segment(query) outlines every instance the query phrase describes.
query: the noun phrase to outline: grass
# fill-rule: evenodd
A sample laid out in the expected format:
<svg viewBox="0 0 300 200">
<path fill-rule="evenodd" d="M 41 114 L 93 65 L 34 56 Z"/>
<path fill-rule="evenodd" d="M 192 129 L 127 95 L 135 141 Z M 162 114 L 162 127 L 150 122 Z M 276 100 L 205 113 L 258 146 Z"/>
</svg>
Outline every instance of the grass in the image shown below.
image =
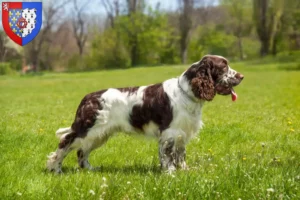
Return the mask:
<svg viewBox="0 0 300 200">
<path fill-rule="evenodd" d="M 199 136 L 190 142 L 187 148 L 187 162 L 190 167 L 190 171 L 178 171 L 171 176 L 159 171 L 157 141 L 131 137 L 121 134 L 113 138 L 103 147 L 93 152 L 90 157 L 91 164 L 98 167 L 96 171 L 78 170 L 75 152 L 71 153 L 64 162 L 63 175 L 55 175 L 45 171 L 46 155 L 55 150 L 58 143 L 54 132 L 60 127 L 66 127 L 71 124 L 79 102 L 86 93 L 109 87 L 144 85 L 162 81 L 169 78 L 178 76 L 188 66 L 171 66 L 70 74 L 46 74 L 34 77 L 0 76 L 0 154 L 0 199 L 240 199 L 300 199 L 300 94 L 300 73 L 297 63 L 270 63 L 266 64 L 234 63 L 230 65 L 244 74 L 246 78 L 236 90 L 240 97 L 234 104 L 229 96 L 217 96 L 214 101 L 206 104 L 203 111 L 203 120 L 206 125 Z"/>
</svg>

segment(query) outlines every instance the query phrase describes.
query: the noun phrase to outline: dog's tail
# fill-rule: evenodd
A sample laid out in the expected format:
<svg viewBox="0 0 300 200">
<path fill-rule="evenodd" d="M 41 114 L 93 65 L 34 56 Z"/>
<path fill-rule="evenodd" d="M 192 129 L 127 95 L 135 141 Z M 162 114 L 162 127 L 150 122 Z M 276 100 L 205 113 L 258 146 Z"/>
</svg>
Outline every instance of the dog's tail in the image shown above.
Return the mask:
<svg viewBox="0 0 300 200">
<path fill-rule="evenodd" d="M 66 134 L 71 133 L 72 130 L 71 127 L 66 127 L 68 128 L 60 128 L 56 131 L 56 135 L 58 139 L 60 139 Z"/>
</svg>

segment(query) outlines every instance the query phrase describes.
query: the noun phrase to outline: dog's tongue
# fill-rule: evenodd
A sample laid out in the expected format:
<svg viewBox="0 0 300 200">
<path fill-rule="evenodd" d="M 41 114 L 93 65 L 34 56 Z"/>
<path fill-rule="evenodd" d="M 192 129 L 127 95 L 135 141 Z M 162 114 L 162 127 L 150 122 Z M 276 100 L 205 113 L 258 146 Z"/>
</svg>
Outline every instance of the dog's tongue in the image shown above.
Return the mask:
<svg viewBox="0 0 300 200">
<path fill-rule="evenodd" d="M 236 101 L 237 97 L 237 95 L 233 89 L 231 89 L 231 93 L 232 101 Z"/>
</svg>

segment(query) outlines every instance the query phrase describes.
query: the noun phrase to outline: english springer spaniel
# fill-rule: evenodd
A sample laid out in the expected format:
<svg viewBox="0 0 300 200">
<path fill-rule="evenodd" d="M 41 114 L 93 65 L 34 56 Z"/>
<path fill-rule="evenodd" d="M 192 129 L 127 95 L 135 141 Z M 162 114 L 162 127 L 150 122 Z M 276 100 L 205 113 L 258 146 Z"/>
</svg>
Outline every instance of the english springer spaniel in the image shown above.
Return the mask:
<svg viewBox="0 0 300 200">
<path fill-rule="evenodd" d="M 195 63 L 177 78 L 173 78 L 157 84 L 147 86 L 120 88 L 111 88 L 87 94 L 79 104 L 74 121 L 71 127 L 65 128 L 61 128 L 55 133 L 60 140 L 57 150 L 48 156 L 47 167 L 50 171 L 61 172 L 62 162 L 69 152 L 77 149 L 78 163 L 81 168 L 93 169 L 88 161 L 88 157 L 91 151 L 103 145 L 115 132 L 134 133 L 140 134 L 157 138 L 159 145 L 159 156 L 161 167 L 169 172 L 176 170 L 176 168 L 187 168 L 185 160 L 185 147 L 189 140 L 197 134 L 202 125 L 201 116 L 201 111 L 205 101 L 211 101 L 216 94 L 227 95 L 231 94 L 233 102 L 238 98 L 232 87 L 237 86 L 243 79 L 243 75 L 230 68 L 227 61 L 224 57 L 212 55 L 208 55 L 203 57 L 200 61 Z"/>
</svg>

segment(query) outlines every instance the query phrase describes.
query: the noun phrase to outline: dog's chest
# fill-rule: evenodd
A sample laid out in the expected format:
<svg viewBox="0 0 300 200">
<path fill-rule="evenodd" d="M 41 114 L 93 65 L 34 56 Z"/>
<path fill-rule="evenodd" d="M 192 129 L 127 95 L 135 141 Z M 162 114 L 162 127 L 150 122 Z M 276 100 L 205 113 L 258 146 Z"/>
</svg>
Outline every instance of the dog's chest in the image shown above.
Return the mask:
<svg viewBox="0 0 300 200">
<path fill-rule="evenodd" d="M 203 124 L 201 120 L 201 105 L 198 106 L 184 107 L 183 106 L 177 107 L 178 108 L 174 110 L 174 119 L 171 125 L 173 127 L 177 129 L 179 129 L 185 132 L 187 136 L 187 138 L 191 138 L 195 136 L 199 131 Z"/>
</svg>

